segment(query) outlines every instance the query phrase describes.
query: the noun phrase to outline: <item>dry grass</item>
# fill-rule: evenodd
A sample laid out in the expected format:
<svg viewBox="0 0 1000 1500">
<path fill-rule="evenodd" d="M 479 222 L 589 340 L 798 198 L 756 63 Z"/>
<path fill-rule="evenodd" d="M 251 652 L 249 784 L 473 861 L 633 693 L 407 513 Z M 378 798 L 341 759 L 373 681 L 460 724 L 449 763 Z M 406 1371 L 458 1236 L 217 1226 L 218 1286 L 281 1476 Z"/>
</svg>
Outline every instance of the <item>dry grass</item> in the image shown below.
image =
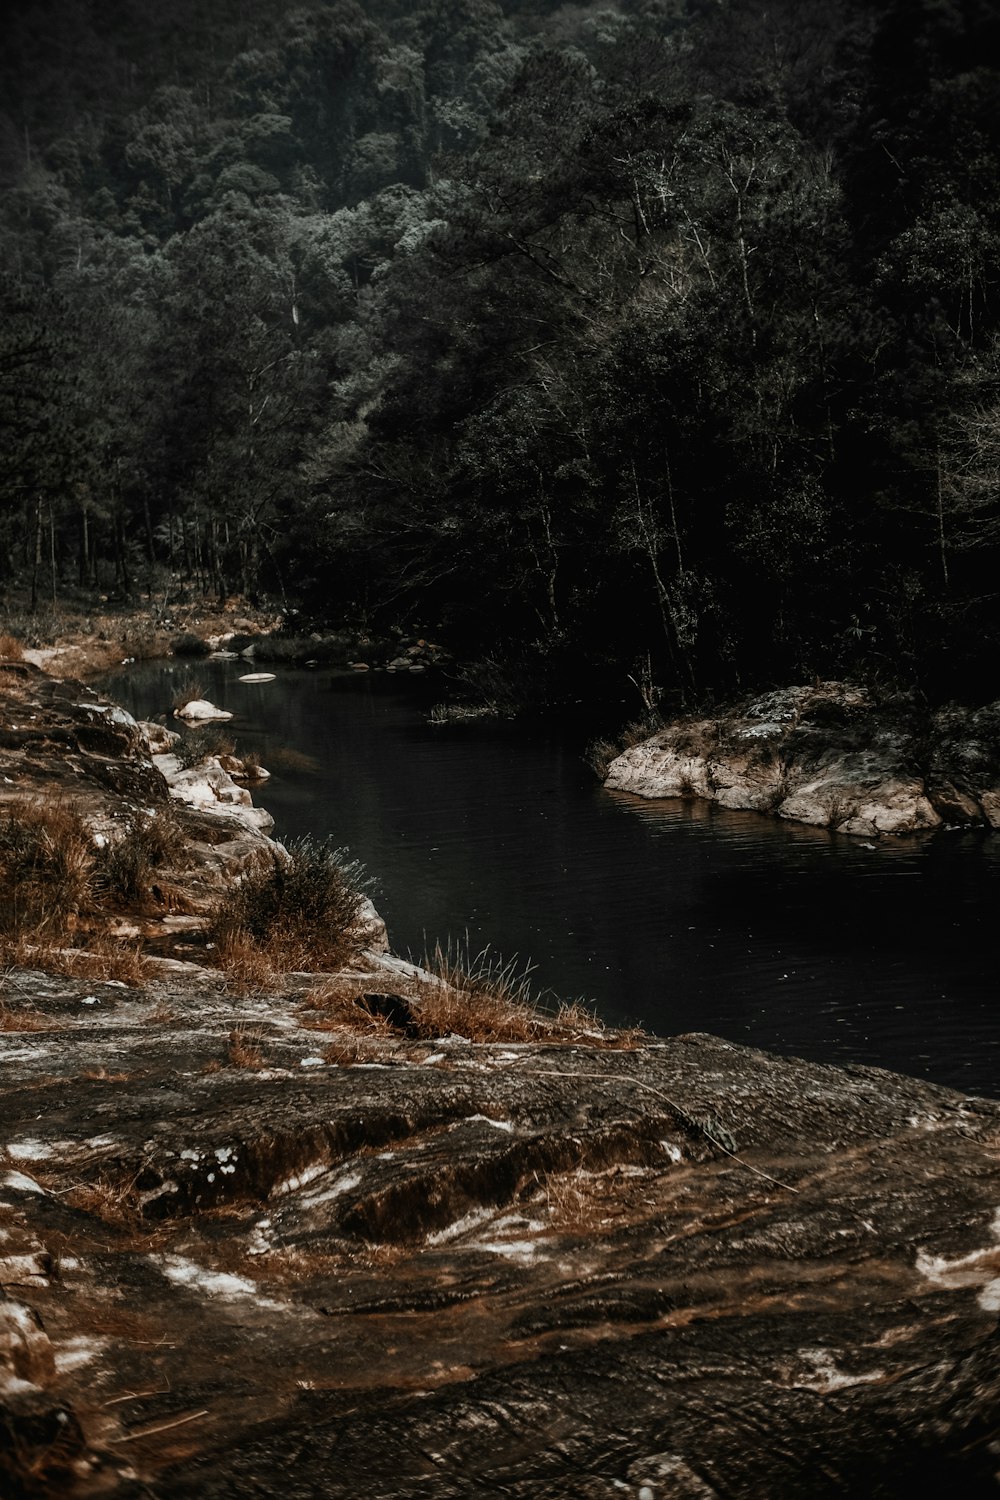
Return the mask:
<svg viewBox="0 0 1000 1500">
<path fill-rule="evenodd" d="M 428 1040 L 454 1033 L 476 1042 L 584 1042 L 593 1046 L 634 1046 L 642 1033 L 609 1031 L 581 1001 L 563 1002 L 534 992 L 531 980 L 533 966 L 519 968 L 516 959 L 505 961 L 486 948 L 472 958 L 462 947 L 436 945 L 434 951 L 422 961 L 422 967 L 441 981 L 439 985 L 423 986 L 414 1009 L 415 1034 Z"/>
<path fill-rule="evenodd" d="M 355 1064 L 381 1060 L 385 1058 L 384 1035 L 381 1043 L 377 1035 L 366 1036 L 345 1031 L 326 1047 L 322 1054 L 323 1060 L 328 1063 L 347 1068 Z"/>
<path fill-rule="evenodd" d="M 0 999 L 0 1032 L 16 1033 L 45 1032 L 59 1029 L 55 1022 L 32 1005 L 12 1006 Z"/>
<path fill-rule="evenodd" d="M 149 969 L 139 944 L 116 940 L 99 933 L 89 939 L 86 948 L 61 946 L 53 940 L 33 941 L 23 935 L 11 938 L 0 937 L 0 959 L 21 968 L 31 968 L 67 977 L 91 980 L 118 980 L 132 987 L 140 987 L 149 978 Z"/>
<path fill-rule="evenodd" d="M 18 661 L 23 660 L 23 642 L 7 632 L 0 632 L 0 659 Z"/>
<path fill-rule="evenodd" d="M 279 953 L 272 946 L 267 950 L 244 932 L 237 928 L 216 932 L 215 956 L 220 967 L 225 973 L 231 988 L 240 993 L 252 994 L 261 992 L 278 981 L 282 970 Z M 287 968 L 295 968 L 291 962 Z"/>
<path fill-rule="evenodd" d="M 230 1032 L 227 1045 L 228 1058 L 230 1066 L 255 1070 L 263 1068 L 266 1064 L 266 1058 L 261 1049 L 265 1037 L 262 1028 L 240 1024 Z"/>
<path fill-rule="evenodd" d="M 8 805 L 0 820 L 0 931 L 13 936 L 29 931 L 39 935 L 62 936 L 74 930 L 81 913 L 92 905 L 95 847 L 89 830 L 78 813 L 63 800 L 54 799 L 50 801 L 30 800 Z"/>
<path fill-rule="evenodd" d="M 176 710 L 184 707 L 190 702 L 203 699 L 205 695 L 205 690 L 201 681 L 193 673 L 185 672 L 179 679 L 175 690 L 172 696 L 172 705 Z"/>
<path fill-rule="evenodd" d="M 186 842 L 173 812 L 168 808 L 152 814 L 132 812 L 122 821 L 120 833 L 94 856 L 94 885 L 96 893 L 104 899 L 126 907 L 145 906 L 150 902 L 154 875 L 163 866 L 175 863 L 183 858 Z"/>
<path fill-rule="evenodd" d="M 248 987 L 268 985 L 278 974 L 294 970 L 313 971 L 343 967 L 357 952 L 361 944 L 357 929 L 367 883 L 359 864 L 346 858 L 345 851 L 307 838 L 290 843 L 286 854 L 263 850 L 246 868 L 242 878 L 217 908 L 213 933 L 219 963 L 237 983 Z"/>
<path fill-rule="evenodd" d="M 116 1227 L 134 1230 L 141 1224 L 141 1209 L 136 1192 L 135 1177 L 122 1181 L 103 1174 L 92 1182 L 73 1187 L 63 1199 L 73 1207 Z"/>
<path fill-rule="evenodd" d="M 622 1193 L 620 1169 L 616 1167 L 603 1172 L 593 1172 L 577 1170 L 549 1173 L 537 1178 L 538 1196 L 544 1204 L 549 1228 L 576 1236 L 590 1236 L 615 1224 L 629 1213 Z"/>
<path fill-rule="evenodd" d="M 530 980 L 531 966 L 519 971 L 515 959 L 505 962 L 486 948 L 473 957 L 459 946 L 437 944 L 432 953 L 424 958 L 421 966 L 442 982 L 424 990 L 414 1018 L 420 1036 L 428 1038 L 457 1034 L 476 1042 L 530 1041 L 547 1032 L 551 1026 L 533 995 Z"/>
<path fill-rule="evenodd" d="M 7 805 L 0 817 L 0 958 L 11 963 L 75 977 L 117 979 L 131 985 L 143 983 L 147 973 L 139 944 L 118 940 L 104 929 L 109 916 L 105 909 L 114 895 L 121 901 L 137 901 L 154 866 L 178 846 L 180 835 L 174 822 L 136 815 L 128 819 L 121 839 L 103 849 L 98 848 L 86 823 L 75 809 L 62 800 L 30 799 Z"/>
<path fill-rule="evenodd" d="M 574 1173 L 550 1173 L 539 1179 L 539 1187 L 544 1201 L 551 1227 L 581 1231 L 593 1227 L 598 1217 L 591 1183 Z"/>
<path fill-rule="evenodd" d="M 387 1017 L 371 1010 L 365 1005 L 356 983 L 334 978 L 306 996 L 300 1008 L 302 1023 L 307 1029 L 346 1031 L 374 1037 L 391 1038 L 398 1033 Z"/>
<path fill-rule="evenodd" d="M 406 1026 L 366 1007 L 357 979 L 348 975 L 334 976 L 306 995 L 298 1013 L 305 1028 L 385 1041 L 405 1034 L 411 1041 L 430 1042 L 453 1033 L 475 1042 L 518 1042 L 543 1041 L 615 1049 L 631 1049 L 647 1040 L 643 1030 L 606 1028 L 590 1007 L 581 1001 L 561 1002 L 533 993 L 530 966 L 520 971 L 515 960 L 505 962 L 486 949 L 470 959 L 466 948 L 439 945 L 420 964 L 426 975 L 394 981 L 394 992 L 408 1009 Z"/>
<path fill-rule="evenodd" d="M 611 764 L 622 753 L 649 738 L 664 727 L 663 721 L 657 713 L 651 714 L 625 725 L 614 738 L 599 738 L 588 744 L 583 757 L 601 780 L 605 779 Z"/>
</svg>

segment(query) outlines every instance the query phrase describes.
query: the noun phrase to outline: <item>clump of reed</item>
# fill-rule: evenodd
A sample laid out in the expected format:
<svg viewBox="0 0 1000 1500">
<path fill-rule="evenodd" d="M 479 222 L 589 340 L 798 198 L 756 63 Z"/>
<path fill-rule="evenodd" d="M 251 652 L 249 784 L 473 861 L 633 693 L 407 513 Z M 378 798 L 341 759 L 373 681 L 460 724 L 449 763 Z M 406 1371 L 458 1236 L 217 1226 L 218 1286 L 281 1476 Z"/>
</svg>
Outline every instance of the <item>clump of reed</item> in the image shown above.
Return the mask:
<svg viewBox="0 0 1000 1500">
<path fill-rule="evenodd" d="M 201 727 L 185 732 L 174 747 L 174 753 L 182 766 L 188 768 L 214 757 L 233 755 L 235 748 L 235 743 L 231 736 L 218 724 L 209 723 Z"/>
<path fill-rule="evenodd" d="M 154 872 L 182 855 L 183 837 L 169 813 L 128 815 L 109 839 L 98 841 L 82 816 L 67 802 L 57 799 L 25 799 L 8 802 L 0 812 L 0 954 L 6 962 L 86 978 L 117 978 L 132 985 L 143 982 L 146 970 L 139 943 L 119 939 L 109 928 L 109 917 L 123 908 L 142 909 L 150 900 Z"/>
<path fill-rule="evenodd" d="M 32 932 L 40 939 L 63 936 L 75 930 L 82 913 L 93 903 L 95 847 L 92 835 L 80 816 L 65 802 L 54 800 L 30 800 L 8 803 L 0 816 L 0 931 L 8 938 Z"/>
<path fill-rule="evenodd" d="M 602 781 L 605 777 L 613 761 L 627 750 L 649 738 L 664 727 L 663 718 L 654 710 L 625 725 L 614 737 L 600 737 L 591 742 L 584 752 L 584 759 Z"/>
<path fill-rule="evenodd" d="M 533 965 L 520 965 L 516 957 L 506 960 L 487 947 L 472 955 L 467 938 L 463 944 L 436 944 L 420 965 L 439 982 L 421 987 L 418 1004 L 414 1005 L 412 1034 L 429 1040 L 454 1033 L 474 1042 L 528 1042 L 542 1039 L 558 1041 L 586 1040 L 591 1045 L 631 1045 L 638 1034 L 608 1031 L 583 1001 L 564 1001 L 533 988 Z"/>
<path fill-rule="evenodd" d="M 287 848 L 261 851 L 217 908 L 212 929 L 219 961 L 235 981 L 251 986 L 270 982 L 276 975 L 290 970 L 317 971 L 342 967 L 363 947 L 358 928 L 369 882 L 360 863 L 329 842 L 306 837 L 290 843 Z"/>
</svg>

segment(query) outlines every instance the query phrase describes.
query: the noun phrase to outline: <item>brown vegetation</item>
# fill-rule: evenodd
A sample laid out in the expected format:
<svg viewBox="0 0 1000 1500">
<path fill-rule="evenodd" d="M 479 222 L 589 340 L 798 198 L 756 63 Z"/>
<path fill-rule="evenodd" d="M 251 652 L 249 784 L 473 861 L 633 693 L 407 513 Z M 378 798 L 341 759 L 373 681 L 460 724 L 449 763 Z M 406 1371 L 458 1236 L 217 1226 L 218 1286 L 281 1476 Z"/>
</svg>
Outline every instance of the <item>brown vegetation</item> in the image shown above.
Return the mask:
<svg viewBox="0 0 1000 1500">
<path fill-rule="evenodd" d="M 506 961 L 486 948 L 472 958 L 457 947 L 436 945 L 432 953 L 424 958 L 422 966 L 442 983 L 424 987 L 414 1013 L 416 1035 L 430 1039 L 455 1033 L 476 1042 L 527 1042 L 542 1039 L 560 1041 L 587 1040 L 588 1044 L 635 1045 L 640 1033 L 606 1033 L 603 1025 L 582 1001 L 563 1002 L 546 995 L 535 995 L 531 982 L 532 967 L 518 968 L 516 958 Z"/>
<path fill-rule="evenodd" d="M 7 804 L 0 817 L 0 954 L 4 961 L 83 978 L 115 978 L 134 985 L 144 982 L 146 969 L 139 944 L 119 939 L 108 929 L 109 907 L 142 906 L 148 898 L 152 870 L 181 847 L 180 834 L 170 818 L 131 814 L 120 838 L 99 846 L 81 815 L 64 800 L 27 799 Z"/>
<path fill-rule="evenodd" d="M 339 1045 L 349 1048 L 351 1035 L 370 1046 L 402 1034 L 414 1042 L 427 1042 L 454 1034 L 476 1042 L 490 1043 L 545 1041 L 625 1048 L 640 1045 L 645 1036 L 639 1029 L 623 1030 L 606 1029 L 590 1008 L 580 1001 L 561 1002 L 533 992 L 530 966 L 519 968 L 516 960 L 505 961 L 487 948 L 472 957 L 460 945 L 437 946 L 422 961 L 423 974 L 397 981 L 397 996 L 391 997 L 406 1014 L 405 1023 L 368 1002 L 376 998 L 360 994 L 357 980 L 348 975 L 335 976 L 307 995 L 301 1010 L 307 1027 L 344 1034 Z M 327 1060 L 341 1061 L 332 1046 Z"/>
<path fill-rule="evenodd" d="M 614 738 L 600 737 L 588 744 L 583 757 L 600 779 L 604 780 L 613 761 L 627 750 L 643 742 L 665 726 L 657 713 L 649 713 L 641 718 L 626 724 Z"/>
<path fill-rule="evenodd" d="M 74 930 L 81 913 L 91 902 L 95 849 L 91 835 L 79 814 L 62 800 L 10 803 L 0 818 L 0 932 L 10 937 L 30 932 L 39 936 L 61 936 Z"/>
<path fill-rule="evenodd" d="M 33 1005 L 13 1006 L 0 999 L 0 1032 L 37 1032 L 57 1029 L 53 1022 Z"/>
<path fill-rule="evenodd" d="M 365 878 L 358 862 L 348 861 L 344 851 L 308 838 L 290 844 L 286 853 L 276 850 L 262 851 L 250 865 L 239 884 L 224 899 L 216 915 L 214 933 L 220 965 L 238 982 L 250 986 L 269 983 L 276 972 L 295 970 L 315 971 L 343 967 L 359 950 L 358 922 L 363 906 Z"/>
<path fill-rule="evenodd" d="M 261 1049 L 264 1037 L 262 1028 L 240 1024 L 230 1032 L 227 1045 L 228 1059 L 231 1066 L 256 1070 L 265 1066 L 265 1057 Z"/>
</svg>

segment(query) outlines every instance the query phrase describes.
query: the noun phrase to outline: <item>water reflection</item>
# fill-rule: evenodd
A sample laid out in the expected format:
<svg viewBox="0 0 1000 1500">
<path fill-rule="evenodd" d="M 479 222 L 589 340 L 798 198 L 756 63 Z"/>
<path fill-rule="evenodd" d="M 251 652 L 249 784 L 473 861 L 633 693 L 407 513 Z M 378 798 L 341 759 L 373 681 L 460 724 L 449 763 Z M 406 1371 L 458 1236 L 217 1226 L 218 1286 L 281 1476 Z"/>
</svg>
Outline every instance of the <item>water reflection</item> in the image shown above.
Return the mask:
<svg viewBox="0 0 1000 1500">
<path fill-rule="evenodd" d="M 868 847 L 860 841 L 695 801 L 653 802 L 601 789 L 575 750 L 556 733 L 470 726 L 455 732 L 428 725 L 421 707 L 386 679 L 346 682 L 328 672 L 287 671 L 269 684 L 241 684 L 242 664 L 209 662 L 196 669 L 210 697 L 236 715 L 231 727 L 242 750 L 256 749 L 274 776 L 259 797 L 277 818 L 279 834 L 329 833 L 365 862 L 380 880 L 378 900 L 397 950 L 418 955 L 438 938 L 459 937 L 535 963 L 537 981 L 566 996 L 591 997 L 609 1021 L 637 1020 L 662 1033 L 702 1029 L 767 1048 L 828 1060 L 889 1066 L 975 1091 L 1000 1095 L 993 946 L 1000 881 L 1000 839 L 978 835 L 943 835 L 923 845 L 900 839 Z M 115 695 L 145 717 L 168 709 L 181 666 L 136 667 L 113 681 Z"/>
</svg>

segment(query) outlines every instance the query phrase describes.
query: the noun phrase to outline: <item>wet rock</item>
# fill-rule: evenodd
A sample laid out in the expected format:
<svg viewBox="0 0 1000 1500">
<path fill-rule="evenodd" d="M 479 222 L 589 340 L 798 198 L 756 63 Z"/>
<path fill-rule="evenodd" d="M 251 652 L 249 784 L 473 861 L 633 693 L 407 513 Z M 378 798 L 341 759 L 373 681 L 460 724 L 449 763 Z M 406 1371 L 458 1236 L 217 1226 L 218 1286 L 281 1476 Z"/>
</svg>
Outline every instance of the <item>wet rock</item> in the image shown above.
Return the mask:
<svg viewBox="0 0 1000 1500">
<path fill-rule="evenodd" d="M 930 831 L 944 826 L 996 826 L 1000 782 L 1000 714 L 995 706 L 974 711 L 952 707 L 930 717 L 904 701 L 877 702 L 862 689 L 839 683 L 823 683 L 762 695 L 721 717 L 674 722 L 613 760 L 606 777 L 607 787 L 645 797 L 700 796 L 732 808 L 749 809 L 865 837 Z"/>
</svg>

